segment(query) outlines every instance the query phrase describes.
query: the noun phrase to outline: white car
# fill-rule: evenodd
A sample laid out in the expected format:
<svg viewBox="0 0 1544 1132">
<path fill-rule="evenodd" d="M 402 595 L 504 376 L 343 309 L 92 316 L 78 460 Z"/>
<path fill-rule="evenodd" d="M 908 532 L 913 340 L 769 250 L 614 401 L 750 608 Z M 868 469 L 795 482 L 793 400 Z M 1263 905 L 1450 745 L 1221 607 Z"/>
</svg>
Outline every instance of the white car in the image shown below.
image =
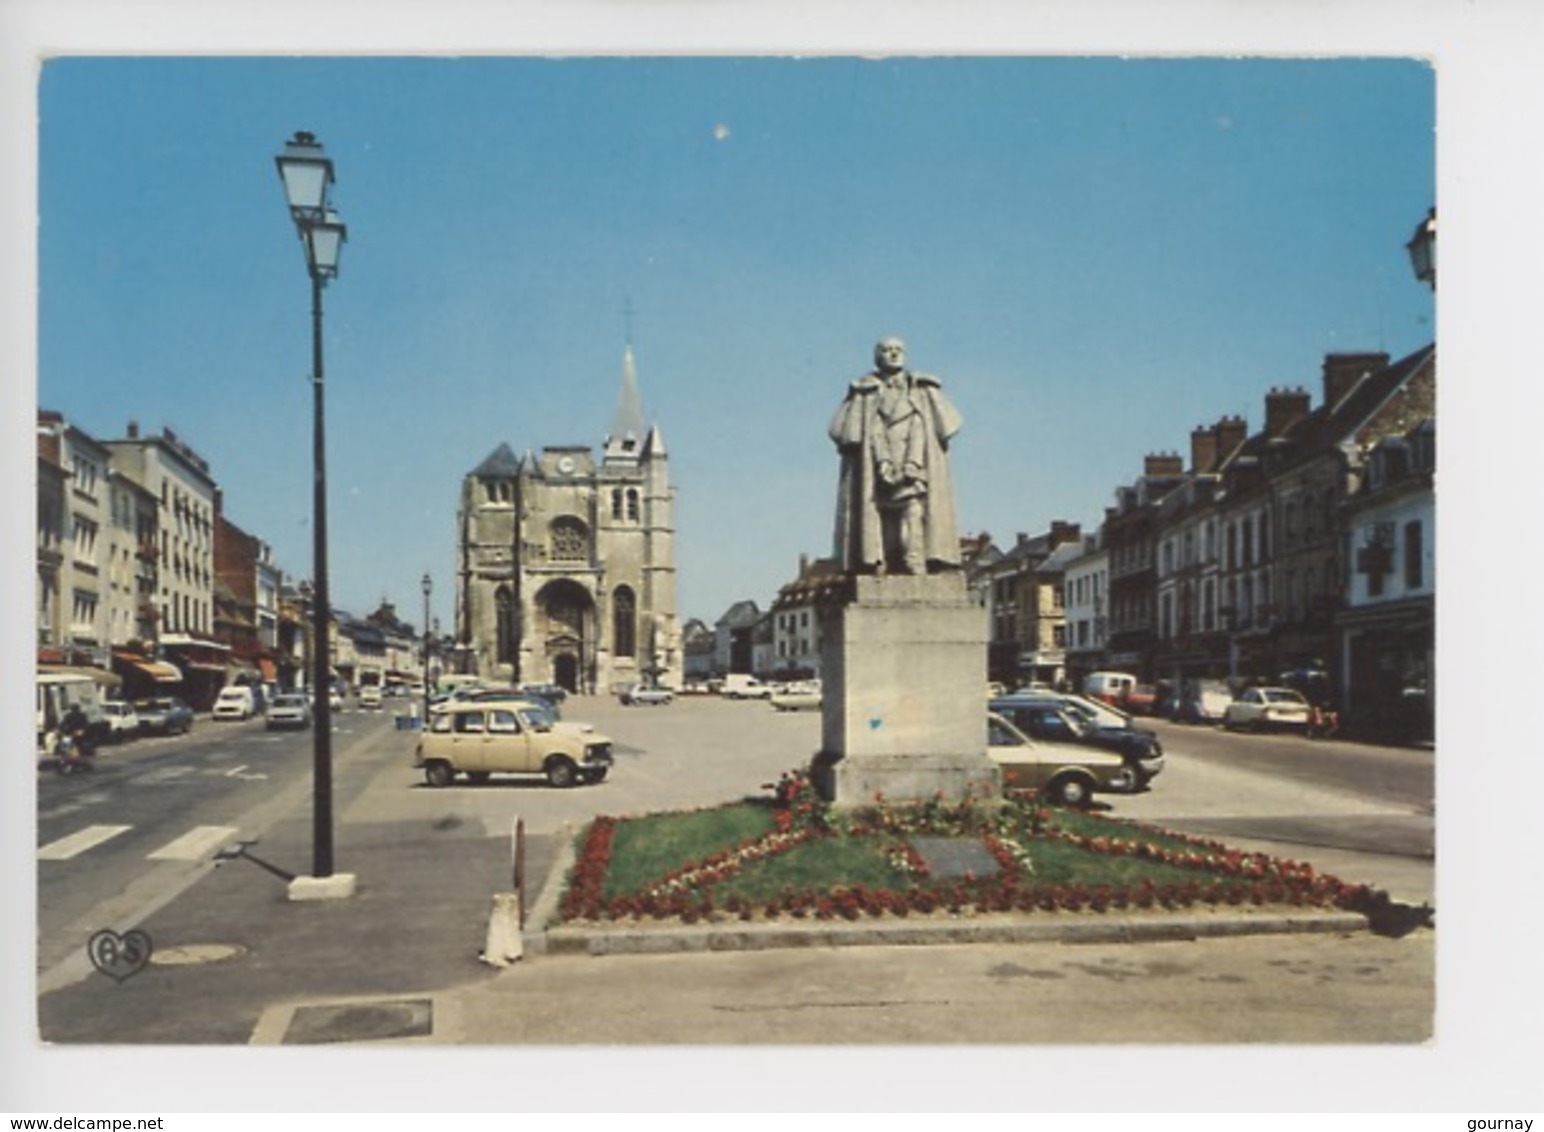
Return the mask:
<svg viewBox="0 0 1544 1132">
<path fill-rule="evenodd" d="M 358 694 L 358 707 L 363 710 L 380 710 L 383 703 L 383 693 L 381 687 L 377 685 L 365 685 L 360 688 Z"/>
<path fill-rule="evenodd" d="M 101 707 L 107 726 L 107 737 L 110 742 L 120 742 L 135 736 L 140 731 L 140 722 L 133 706 L 127 702 L 115 701 L 103 701 Z"/>
<path fill-rule="evenodd" d="M 1253 687 L 1245 690 L 1228 706 L 1223 715 L 1223 726 L 1228 729 L 1300 728 L 1306 730 L 1310 723 L 1311 707 L 1305 697 L 1294 689 L 1278 687 Z"/>
<path fill-rule="evenodd" d="M 266 718 L 266 728 L 270 730 L 289 727 L 303 729 L 309 727 L 312 721 L 312 712 L 309 698 L 301 694 L 285 693 L 277 696 L 271 701 Z"/>
<path fill-rule="evenodd" d="M 244 721 L 250 718 L 257 710 L 257 702 L 251 688 L 244 686 L 228 686 L 220 691 L 213 707 L 213 718 L 217 720 L 235 720 Z"/>
</svg>

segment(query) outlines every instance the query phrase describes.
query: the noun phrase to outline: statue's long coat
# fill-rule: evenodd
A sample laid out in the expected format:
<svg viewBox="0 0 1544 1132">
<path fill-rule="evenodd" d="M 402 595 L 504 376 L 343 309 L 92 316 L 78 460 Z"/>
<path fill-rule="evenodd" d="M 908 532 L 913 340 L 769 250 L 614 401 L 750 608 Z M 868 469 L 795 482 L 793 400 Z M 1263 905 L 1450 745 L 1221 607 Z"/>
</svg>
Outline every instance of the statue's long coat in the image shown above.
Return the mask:
<svg viewBox="0 0 1544 1132">
<path fill-rule="evenodd" d="M 840 479 L 835 519 L 834 552 L 842 570 L 849 572 L 871 572 L 884 561 L 883 535 L 876 498 L 877 460 L 873 445 L 883 426 L 877 415 L 881 378 L 872 373 L 854 381 L 830 423 L 829 434 L 841 453 Z M 959 565 L 960 555 L 952 483 L 947 456 L 948 441 L 961 428 L 961 416 L 943 393 L 938 378 L 923 374 L 907 374 L 914 393 L 924 404 L 927 481 L 928 486 L 923 518 L 924 557 L 930 562 Z"/>
</svg>

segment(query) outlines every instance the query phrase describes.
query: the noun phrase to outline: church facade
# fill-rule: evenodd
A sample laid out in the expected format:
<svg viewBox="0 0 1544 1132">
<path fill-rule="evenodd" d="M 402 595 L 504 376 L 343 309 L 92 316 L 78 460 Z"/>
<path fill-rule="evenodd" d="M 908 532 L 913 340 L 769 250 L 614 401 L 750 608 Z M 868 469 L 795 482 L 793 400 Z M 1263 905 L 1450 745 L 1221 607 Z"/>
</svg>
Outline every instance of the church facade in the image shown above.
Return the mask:
<svg viewBox="0 0 1544 1132">
<path fill-rule="evenodd" d="M 598 456 L 587 446 L 555 446 L 518 456 L 504 443 L 464 478 L 458 512 L 455 668 L 493 683 L 555 683 L 573 692 L 613 692 L 638 681 L 680 687 L 683 665 L 674 551 L 674 495 L 663 438 L 657 425 L 646 426 L 639 398 L 632 350 L 627 348 L 615 424 Z"/>
</svg>

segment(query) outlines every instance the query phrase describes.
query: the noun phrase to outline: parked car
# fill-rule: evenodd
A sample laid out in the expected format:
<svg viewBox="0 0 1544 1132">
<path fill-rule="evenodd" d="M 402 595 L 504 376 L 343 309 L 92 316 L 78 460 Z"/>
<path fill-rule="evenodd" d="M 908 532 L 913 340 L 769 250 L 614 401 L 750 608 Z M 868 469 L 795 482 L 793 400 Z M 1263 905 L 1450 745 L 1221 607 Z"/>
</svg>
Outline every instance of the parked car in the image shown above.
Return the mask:
<svg viewBox="0 0 1544 1132">
<path fill-rule="evenodd" d="M 194 712 L 186 702 L 177 697 L 157 697 L 133 701 L 142 734 L 184 734 L 191 730 L 194 720 Z"/>
<path fill-rule="evenodd" d="M 135 709 L 132 704 L 122 701 L 105 700 L 100 704 L 107 724 L 107 741 L 116 743 L 125 741 L 134 737 L 139 733 L 141 725 Z"/>
<path fill-rule="evenodd" d="M 217 720 L 247 720 L 258 710 L 256 698 L 251 687 L 234 685 L 223 688 L 218 694 L 213 709 L 213 718 Z"/>
<path fill-rule="evenodd" d="M 434 787 L 448 786 L 463 772 L 473 784 L 487 781 L 492 774 L 540 774 L 554 787 L 569 787 L 582 782 L 603 781 L 613 761 L 611 739 L 593 732 L 579 734 L 553 728 L 534 707 L 513 702 L 452 702 L 434 716 L 416 746 L 413 765 L 423 770 L 427 784 Z"/>
<path fill-rule="evenodd" d="M 364 685 L 359 690 L 357 699 L 358 707 L 362 710 L 381 710 L 383 703 L 383 691 L 379 685 Z"/>
<path fill-rule="evenodd" d="M 529 683 L 521 686 L 520 690 L 540 697 L 556 704 L 561 704 L 566 700 L 568 693 L 567 689 L 555 683 Z"/>
<path fill-rule="evenodd" d="M 1132 793 L 1138 789 L 1135 773 L 1120 755 L 1096 748 L 1033 741 L 1000 714 L 989 713 L 987 719 L 988 754 L 1000 769 L 1005 789 L 1032 789 L 1063 806 L 1084 807 L 1090 805 L 1096 793 Z"/>
<path fill-rule="evenodd" d="M 1161 742 L 1155 732 L 1126 726 L 1106 726 L 1078 713 L 1060 694 L 1043 694 L 1003 697 L 989 702 L 989 709 L 1003 717 L 1033 739 L 1059 743 L 1076 744 L 1112 751 L 1122 756 L 1136 775 L 1136 787 L 1145 788 L 1164 767 L 1165 763 Z"/>
<path fill-rule="evenodd" d="M 1181 692 L 1175 718 L 1178 722 L 1197 723 L 1221 721 L 1233 697 L 1226 683 L 1220 680 L 1197 680 L 1187 684 Z"/>
<path fill-rule="evenodd" d="M 312 723 L 312 710 L 309 698 L 303 694 L 293 693 L 280 693 L 271 701 L 266 718 L 266 729 L 294 728 L 301 729 L 310 727 Z"/>
<path fill-rule="evenodd" d="M 1223 717 L 1223 726 L 1228 729 L 1298 728 L 1307 730 L 1311 716 L 1311 708 L 1306 698 L 1294 689 L 1279 687 L 1255 687 L 1244 690 L 1227 708 Z"/>
<path fill-rule="evenodd" d="M 792 684 L 786 686 L 772 695 L 769 702 L 774 709 L 780 711 L 818 710 L 822 707 L 822 693 L 818 684 Z"/>
<path fill-rule="evenodd" d="M 673 694 L 669 689 L 654 687 L 642 684 L 634 684 L 623 689 L 619 696 L 619 700 L 623 705 L 636 706 L 651 706 L 668 705 L 673 702 Z"/>
</svg>

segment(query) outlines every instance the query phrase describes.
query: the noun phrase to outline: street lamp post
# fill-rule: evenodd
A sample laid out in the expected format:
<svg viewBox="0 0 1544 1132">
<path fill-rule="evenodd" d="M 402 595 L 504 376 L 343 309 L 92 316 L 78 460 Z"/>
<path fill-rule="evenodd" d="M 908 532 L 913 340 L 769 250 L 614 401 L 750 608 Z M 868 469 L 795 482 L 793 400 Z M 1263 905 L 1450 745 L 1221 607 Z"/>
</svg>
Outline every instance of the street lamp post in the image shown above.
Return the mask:
<svg viewBox="0 0 1544 1132">
<path fill-rule="evenodd" d="M 324 285 L 338 274 L 340 250 L 347 232 L 329 201 L 334 166 L 312 134 L 299 131 L 275 159 L 293 221 L 302 243 L 311 282 L 314 422 L 314 535 L 312 684 L 315 691 L 313 825 L 313 878 L 320 880 L 333 876 L 331 712 L 331 670 L 328 631 L 330 608 L 327 556 L 327 522 L 322 301 Z"/>
<path fill-rule="evenodd" d="M 423 639 L 423 663 L 424 699 L 422 721 L 422 725 L 426 730 L 429 724 L 431 691 L 430 678 L 430 597 L 432 589 L 432 578 L 427 572 L 422 577 L 421 584 L 424 602 Z"/>
</svg>

